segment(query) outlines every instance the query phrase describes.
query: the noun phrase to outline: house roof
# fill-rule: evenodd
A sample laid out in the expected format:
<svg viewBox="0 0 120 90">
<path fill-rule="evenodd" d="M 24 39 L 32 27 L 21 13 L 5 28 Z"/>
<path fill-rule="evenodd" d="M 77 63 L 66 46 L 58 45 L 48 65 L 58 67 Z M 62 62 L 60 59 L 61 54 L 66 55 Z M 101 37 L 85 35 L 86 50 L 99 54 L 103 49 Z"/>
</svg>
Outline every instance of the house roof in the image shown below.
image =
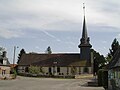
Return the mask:
<svg viewBox="0 0 120 90">
<path fill-rule="evenodd" d="M 68 53 L 62 54 L 64 53 L 58 54 L 37 54 L 33 53 L 35 54 L 23 54 L 20 61 L 19 60 L 19 65 L 28 65 L 43 66 L 56 66 L 54 65 L 61 66 L 88 66 L 87 63 L 87 61 L 85 60 L 80 60 L 80 54 L 78 53 L 70 53 L 72 54 Z"/>
<path fill-rule="evenodd" d="M 113 58 L 109 64 L 109 69 L 113 68 L 120 67 L 120 47 L 119 47 L 114 56 L 113 57 Z"/>
</svg>

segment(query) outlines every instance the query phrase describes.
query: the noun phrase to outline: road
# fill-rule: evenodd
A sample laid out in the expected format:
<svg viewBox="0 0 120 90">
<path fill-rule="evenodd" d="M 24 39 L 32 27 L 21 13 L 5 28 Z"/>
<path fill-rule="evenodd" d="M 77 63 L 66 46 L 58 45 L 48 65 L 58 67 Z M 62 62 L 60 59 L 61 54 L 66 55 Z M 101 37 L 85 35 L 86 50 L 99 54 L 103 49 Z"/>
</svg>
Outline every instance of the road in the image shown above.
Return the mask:
<svg viewBox="0 0 120 90">
<path fill-rule="evenodd" d="M 87 87 L 86 84 L 89 80 L 83 79 L 64 79 L 48 78 L 37 78 L 21 77 L 17 77 L 17 79 L 13 80 L 0 80 L 0 90 L 105 90 L 101 87 Z"/>
</svg>

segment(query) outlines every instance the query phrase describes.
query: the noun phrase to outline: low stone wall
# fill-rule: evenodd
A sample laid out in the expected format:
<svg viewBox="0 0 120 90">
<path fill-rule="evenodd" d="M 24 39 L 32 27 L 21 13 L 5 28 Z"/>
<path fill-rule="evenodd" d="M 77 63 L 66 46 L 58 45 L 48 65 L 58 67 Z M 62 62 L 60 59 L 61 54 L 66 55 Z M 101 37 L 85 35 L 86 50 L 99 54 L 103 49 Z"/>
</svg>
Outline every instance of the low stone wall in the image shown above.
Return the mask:
<svg viewBox="0 0 120 90">
<path fill-rule="evenodd" d="M 16 75 L 14 74 L 8 74 L 6 75 L 2 76 L 4 75 L 0 75 L 0 80 L 9 80 L 17 78 L 16 77 Z"/>
</svg>

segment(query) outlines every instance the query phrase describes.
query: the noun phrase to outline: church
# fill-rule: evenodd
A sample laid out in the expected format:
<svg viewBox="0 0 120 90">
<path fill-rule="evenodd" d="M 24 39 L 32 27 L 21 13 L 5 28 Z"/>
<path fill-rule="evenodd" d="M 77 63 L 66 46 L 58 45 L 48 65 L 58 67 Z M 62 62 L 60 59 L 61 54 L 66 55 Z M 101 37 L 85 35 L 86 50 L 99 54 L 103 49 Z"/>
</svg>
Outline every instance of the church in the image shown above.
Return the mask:
<svg viewBox="0 0 120 90">
<path fill-rule="evenodd" d="M 84 13 L 83 27 L 82 32 L 82 36 L 80 40 L 80 45 L 79 43 L 78 48 L 80 48 L 80 53 L 58 53 L 48 54 L 34 53 L 30 53 L 22 54 L 22 55 L 19 61 L 18 66 L 18 73 L 28 73 L 29 69 L 29 67 L 34 66 L 42 69 L 43 72 L 42 75 L 52 75 L 57 76 L 59 75 L 64 76 L 62 75 L 67 76 L 71 76 L 83 74 L 92 74 L 93 70 L 93 56 L 91 50 L 92 45 L 90 43 L 90 38 L 88 36 L 86 24 L 85 15 Z"/>
</svg>

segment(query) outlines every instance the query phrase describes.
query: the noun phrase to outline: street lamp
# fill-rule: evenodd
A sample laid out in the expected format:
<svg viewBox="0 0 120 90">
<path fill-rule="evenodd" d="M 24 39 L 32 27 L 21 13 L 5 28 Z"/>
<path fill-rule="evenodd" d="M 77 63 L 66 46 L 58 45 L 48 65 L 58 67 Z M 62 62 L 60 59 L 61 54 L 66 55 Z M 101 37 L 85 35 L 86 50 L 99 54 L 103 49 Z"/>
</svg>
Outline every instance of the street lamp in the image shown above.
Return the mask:
<svg viewBox="0 0 120 90">
<path fill-rule="evenodd" d="M 13 59 L 13 66 L 14 68 L 15 60 L 16 48 L 20 48 L 18 46 L 14 46 L 14 50 Z"/>
</svg>

